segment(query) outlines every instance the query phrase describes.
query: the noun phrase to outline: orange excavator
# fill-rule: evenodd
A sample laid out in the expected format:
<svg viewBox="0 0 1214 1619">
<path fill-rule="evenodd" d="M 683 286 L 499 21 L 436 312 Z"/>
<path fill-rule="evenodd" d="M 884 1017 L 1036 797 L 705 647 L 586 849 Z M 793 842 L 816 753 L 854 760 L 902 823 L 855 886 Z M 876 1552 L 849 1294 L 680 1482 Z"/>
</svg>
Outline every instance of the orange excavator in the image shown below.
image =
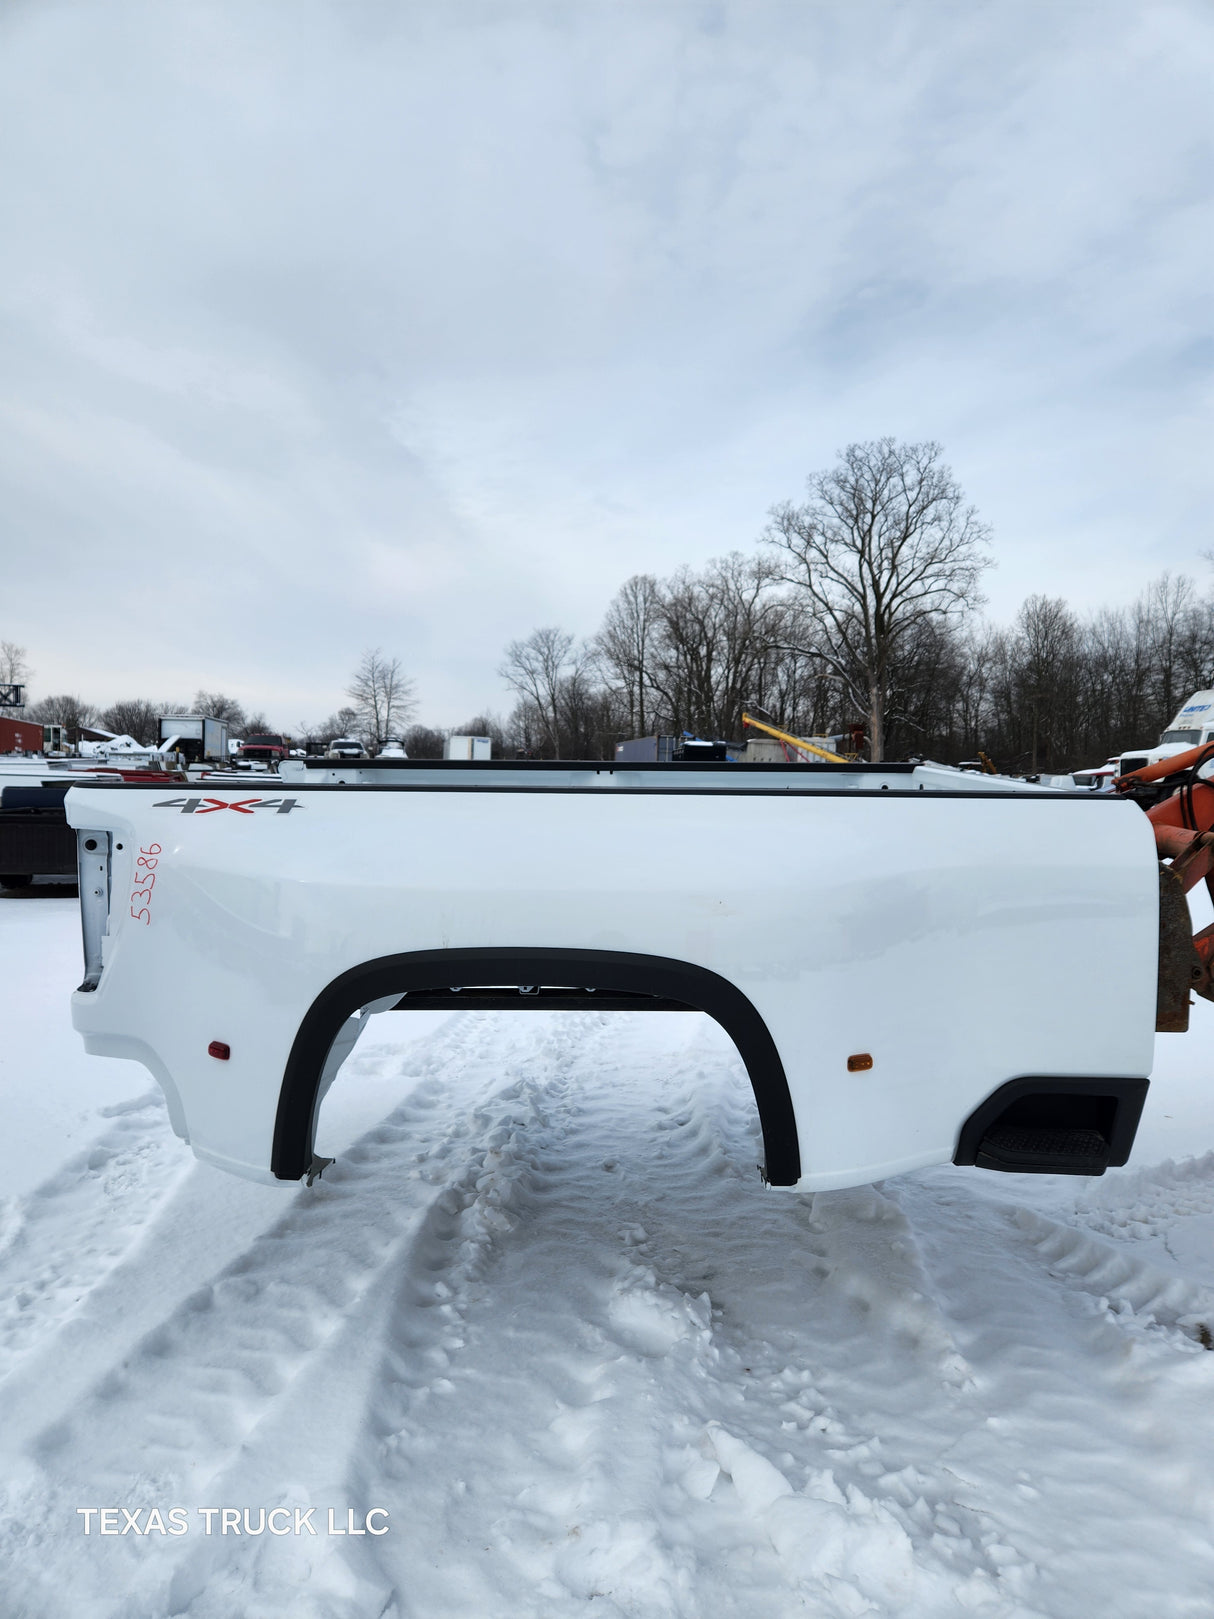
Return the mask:
<svg viewBox="0 0 1214 1619">
<path fill-rule="evenodd" d="M 1214 743 L 1206 743 L 1122 775 L 1113 781 L 1113 791 L 1140 799 L 1151 822 L 1160 863 L 1160 997 L 1156 1028 L 1181 1033 L 1188 1027 L 1189 990 L 1214 1001 L 1214 923 L 1193 934 L 1185 894 L 1203 880 L 1214 899 L 1214 783 L 1200 775 L 1203 766 L 1214 760 Z M 1173 987 L 1165 997 L 1165 983 Z"/>
</svg>

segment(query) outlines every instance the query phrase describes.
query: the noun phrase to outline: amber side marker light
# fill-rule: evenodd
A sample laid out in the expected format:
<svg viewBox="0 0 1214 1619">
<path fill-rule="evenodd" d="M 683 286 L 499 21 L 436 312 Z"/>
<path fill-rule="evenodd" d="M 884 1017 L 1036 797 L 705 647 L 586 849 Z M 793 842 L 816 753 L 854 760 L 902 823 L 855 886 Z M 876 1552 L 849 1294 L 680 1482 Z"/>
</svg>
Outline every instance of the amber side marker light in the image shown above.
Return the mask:
<svg viewBox="0 0 1214 1619">
<path fill-rule="evenodd" d="M 849 1072 L 858 1072 L 870 1070 L 873 1066 L 873 1057 L 867 1053 L 851 1054 L 847 1059 L 847 1067 Z"/>
<path fill-rule="evenodd" d="M 208 1046 L 208 1053 L 211 1057 L 221 1060 L 228 1060 L 230 1056 L 230 1046 L 222 1041 L 214 1040 Z"/>
</svg>

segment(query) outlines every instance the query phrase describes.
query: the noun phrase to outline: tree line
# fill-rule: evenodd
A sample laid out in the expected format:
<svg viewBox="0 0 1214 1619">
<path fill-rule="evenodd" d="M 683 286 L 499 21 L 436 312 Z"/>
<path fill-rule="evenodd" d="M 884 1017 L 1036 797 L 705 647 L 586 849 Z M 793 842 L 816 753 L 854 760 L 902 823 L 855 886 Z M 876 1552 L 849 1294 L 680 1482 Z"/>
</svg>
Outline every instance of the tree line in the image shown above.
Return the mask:
<svg viewBox="0 0 1214 1619">
<path fill-rule="evenodd" d="M 448 731 L 408 723 L 416 707 L 413 681 L 405 675 L 401 660 L 376 648 L 365 650 L 344 694 L 349 700 L 322 720 L 302 720 L 285 727 L 273 724 L 262 710 L 249 710 L 231 694 L 200 689 L 189 702 L 129 698 L 102 708 L 72 693 L 51 694 L 23 707 L 22 717 L 41 724 L 61 724 L 73 744 L 87 731 L 98 730 L 131 737 L 143 747 L 158 743 L 161 716 L 201 715 L 226 722 L 232 738 L 286 731 L 296 743 L 325 746 L 338 737 L 357 737 L 371 753 L 391 737 L 403 741 L 411 757 L 442 757 Z M 12 641 L 0 641 L 0 684 L 28 684 L 32 673 L 25 648 Z M 488 728 L 504 748 L 506 738 L 496 717 L 481 715 L 462 727 L 483 735 Z"/>
<path fill-rule="evenodd" d="M 955 764 L 984 754 L 1001 770 L 1027 774 L 1065 771 L 1153 741 L 1190 691 L 1214 685 L 1214 602 L 1185 575 L 1162 574 L 1132 604 L 1079 615 L 1062 598 L 1031 594 L 1010 625 L 996 626 L 980 618 L 982 576 L 991 563 L 989 533 L 933 442 L 909 444 L 887 438 L 847 446 L 834 466 L 809 476 L 804 502 L 775 505 L 757 546 L 661 577 L 638 573 L 620 587 L 593 636 L 546 625 L 508 644 L 499 672 L 515 700 L 506 718 L 483 712 L 455 729 L 491 737 L 499 756 L 609 758 L 622 737 L 682 733 L 740 742 L 748 708 L 795 736 L 845 736 L 872 759 L 921 757 Z M 322 721 L 293 727 L 296 741 L 328 742 L 338 735 L 356 735 L 372 750 L 392 736 L 414 757 L 441 757 L 448 730 L 415 722 L 416 694 L 398 656 L 366 650 L 345 692 L 348 702 Z M 157 716 L 172 707 L 134 700 L 98 712 L 75 696 L 56 696 L 31 706 L 28 717 L 70 725 L 91 724 L 154 742 Z M 225 694 L 200 691 L 187 709 L 227 720 L 234 734 L 273 728 Z M 0 681 L 27 677 L 22 648 L 0 641 Z"/>
<path fill-rule="evenodd" d="M 927 618 L 900 642 L 886 672 L 883 755 L 892 759 L 918 757 L 956 764 L 984 753 L 1002 770 L 1027 774 L 1067 771 L 1154 741 L 1191 691 L 1214 686 L 1214 605 L 1186 576 L 1163 574 L 1129 606 L 1079 615 L 1061 598 L 1033 594 L 1007 627 L 943 614 Z M 610 757 L 620 737 L 658 733 L 741 740 L 743 709 L 761 709 L 779 729 L 801 736 L 846 736 L 856 727 L 871 739 L 870 714 L 855 695 L 856 674 L 847 680 L 805 650 L 800 604 L 761 559 L 733 554 L 694 572 L 684 569 L 665 581 L 645 575 L 630 579 L 613 600 L 596 635 L 580 644 L 567 632 L 545 627 L 510 645 L 502 671 L 519 698 L 502 731 L 505 744 L 544 757 Z"/>
<path fill-rule="evenodd" d="M 776 505 L 755 552 L 736 553 L 662 579 L 644 573 L 627 580 L 608 607 L 598 632 L 583 642 L 561 628 L 543 627 L 510 644 L 500 672 L 517 697 L 506 730 L 510 743 L 543 756 L 608 757 L 619 736 L 686 732 L 740 741 L 744 708 L 756 710 L 795 735 L 860 737 L 869 759 L 924 757 L 955 764 L 985 753 L 1001 770 L 1030 774 L 1065 771 L 1153 741 L 1190 691 L 1214 685 L 1214 604 L 1187 576 L 1164 573 L 1130 605 L 1080 616 L 1061 598 L 1032 594 L 1009 626 L 993 626 L 979 617 L 991 538 L 934 443 L 900 444 L 889 438 L 848 446 L 835 466 L 809 477 L 805 502 Z"/>
</svg>

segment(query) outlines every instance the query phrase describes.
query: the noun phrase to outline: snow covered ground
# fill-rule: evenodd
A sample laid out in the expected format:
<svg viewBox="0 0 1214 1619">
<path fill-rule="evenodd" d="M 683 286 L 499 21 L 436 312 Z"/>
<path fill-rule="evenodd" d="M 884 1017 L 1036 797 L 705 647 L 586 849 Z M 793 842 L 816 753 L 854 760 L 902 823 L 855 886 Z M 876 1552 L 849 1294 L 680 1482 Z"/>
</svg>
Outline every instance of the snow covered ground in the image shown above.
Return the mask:
<svg viewBox="0 0 1214 1619">
<path fill-rule="evenodd" d="M 0 900 L 4 1174 L 0 1202 L 0 1608 L 3 1618 L 446 1619 L 573 1615 L 1045 1619 L 1177 1619 L 1214 1614 L 1214 1066 L 1214 1007 L 1199 1006 L 1189 1037 L 1160 1037 L 1157 1072 L 1133 1164 L 1098 1180 L 1018 1177 L 947 1168 L 810 1200 L 763 1189 L 749 1088 L 731 1046 L 708 1019 L 674 1014 L 383 1015 L 326 1101 L 320 1145 L 339 1160 L 312 1189 L 249 1186 L 198 1164 L 171 1135 L 157 1091 L 139 1067 L 84 1056 L 68 1022 L 67 993 L 80 976 L 76 903 L 49 890 Z M 201 1508 L 228 1509 L 291 1531 L 236 1534 Z"/>
</svg>

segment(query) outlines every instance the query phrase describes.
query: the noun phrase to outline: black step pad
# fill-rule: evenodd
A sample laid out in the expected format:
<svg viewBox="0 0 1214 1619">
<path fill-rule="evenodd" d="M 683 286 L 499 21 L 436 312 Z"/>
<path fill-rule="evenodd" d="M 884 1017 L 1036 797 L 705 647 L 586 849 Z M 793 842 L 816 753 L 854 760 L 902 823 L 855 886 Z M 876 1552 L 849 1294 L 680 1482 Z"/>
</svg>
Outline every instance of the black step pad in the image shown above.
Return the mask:
<svg viewBox="0 0 1214 1619">
<path fill-rule="evenodd" d="M 1110 1149 L 1108 1141 L 1097 1130 L 1011 1124 L 996 1126 L 983 1137 L 974 1162 L 978 1167 L 1012 1172 L 1041 1172 L 1099 1175 L 1108 1167 Z"/>
</svg>

